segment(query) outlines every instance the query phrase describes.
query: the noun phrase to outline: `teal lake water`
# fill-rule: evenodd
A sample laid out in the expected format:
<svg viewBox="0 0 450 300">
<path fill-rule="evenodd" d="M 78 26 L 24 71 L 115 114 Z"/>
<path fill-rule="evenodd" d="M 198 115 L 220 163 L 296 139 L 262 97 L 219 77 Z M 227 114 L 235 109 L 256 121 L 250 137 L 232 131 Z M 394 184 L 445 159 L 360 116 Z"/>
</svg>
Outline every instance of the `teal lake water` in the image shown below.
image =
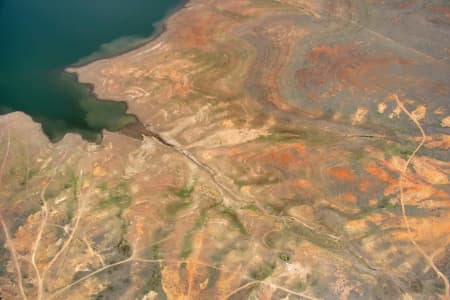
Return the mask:
<svg viewBox="0 0 450 300">
<path fill-rule="evenodd" d="M 89 140 L 98 140 L 103 129 L 114 131 L 136 120 L 133 116 L 126 114 L 127 105 L 123 102 L 99 101 L 90 94 L 90 88 L 77 82 L 74 76 L 63 72 L 66 67 L 89 59 L 107 57 L 130 49 L 144 42 L 160 28 L 154 25 L 183 3 L 181 0 L 25 0 L 0 0 L 0 114 L 16 111 L 23 111 L 41 124 L 44 131 L 53 142 L 59 140 L 68 132 L 76 132 Z"/>
</svg>

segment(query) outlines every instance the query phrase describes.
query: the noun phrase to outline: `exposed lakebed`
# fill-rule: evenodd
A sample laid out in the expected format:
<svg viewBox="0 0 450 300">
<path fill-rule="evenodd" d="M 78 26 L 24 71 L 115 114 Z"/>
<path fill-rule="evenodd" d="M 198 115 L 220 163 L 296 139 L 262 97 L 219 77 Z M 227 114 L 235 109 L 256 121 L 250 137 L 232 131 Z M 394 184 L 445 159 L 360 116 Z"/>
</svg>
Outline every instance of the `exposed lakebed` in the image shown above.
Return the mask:
<svg viewBox="0 0 450 300">
<path fill-rule="evenodd" d="M 78 83 L 75 77 L 62 71 L 68 66 L 115 55 L 145 43 L 158 29 L 155 25 L 171 11 L 181 4 L 183 0 L 99 0 L 95 1 L 77 0 L 56 1 L 44 0 L 0 0 L 0 114 L 16 111 L 21 111 L 29 115 L 36 121 L 42 124 L 43 130 L 52 141 L 60 140 L 67 132 L 76 132 L 90 140 L 98 140 L 103 129 L 117 130 L 126 125 L 135 122 L 135 117 L 126 113 L 127 107 L 124 102 L 98 101 L 92 93 L 89 86 Z"/>
</svg>

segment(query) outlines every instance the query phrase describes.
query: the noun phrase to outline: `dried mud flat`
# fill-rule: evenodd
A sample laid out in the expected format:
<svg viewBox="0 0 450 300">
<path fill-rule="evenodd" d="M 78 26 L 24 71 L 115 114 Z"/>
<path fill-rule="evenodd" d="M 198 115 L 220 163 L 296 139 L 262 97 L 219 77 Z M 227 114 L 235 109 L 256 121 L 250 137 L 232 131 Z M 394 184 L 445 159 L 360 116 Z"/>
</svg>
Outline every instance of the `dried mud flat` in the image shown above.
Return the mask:
<svg viewBox="0 0 450 300">
<path fill-rule="evenodd" d="M 0 215 L 2 247 L 0 251 L 0 292 L 3 299 L 448 299 L 450 267 L 450 188 L 449 183 L 450 111 L 450 7 L 448 1 L 398 0 L 303 1 L 299 0 L 193 0 L 167 20 L 167 31 L 150 44 L 118 57 L 99 61 L 72 71 L 77 72 L 81 81 L 93 84 L 100 98 L 126 100 L 130 110 L 142 123 L 119 133 L 105 133 L 102 144 L 90 144 L 71 134 L 52 145 L 30 119 L 19 112 L 0 117 Z"/>
</svg>

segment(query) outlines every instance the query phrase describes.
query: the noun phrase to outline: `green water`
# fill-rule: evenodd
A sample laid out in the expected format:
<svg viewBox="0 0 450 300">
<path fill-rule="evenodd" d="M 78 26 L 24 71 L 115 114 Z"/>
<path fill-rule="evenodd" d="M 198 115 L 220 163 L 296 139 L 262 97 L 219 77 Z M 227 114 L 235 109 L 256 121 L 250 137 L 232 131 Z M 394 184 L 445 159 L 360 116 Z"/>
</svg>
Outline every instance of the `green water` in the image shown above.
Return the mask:
<svg viewBox="0 0 450 300">
<path fill-rule="evenodd" d="M 23 111 L 41 124 L 44 131 L 52 141 L 57 141 L 69 132 L 76 132 L 89 140 L 99 140 L 103 129 L 114 131 L 135 121 L 134 117 L 126 113 L 127 107 L 124 102 L 98 101 L 92 94 L 89 86 L 78 83 L 74 76 L 63 72 L 67 66 L 95 58 L 106 57 L 122 52 L 144 42 L 161 27 L 154 25 L 159 22 L 173 10 L 182 4 L 183 0 L 0 0 L 0 114 L 16 111 Z"/>
</svg>

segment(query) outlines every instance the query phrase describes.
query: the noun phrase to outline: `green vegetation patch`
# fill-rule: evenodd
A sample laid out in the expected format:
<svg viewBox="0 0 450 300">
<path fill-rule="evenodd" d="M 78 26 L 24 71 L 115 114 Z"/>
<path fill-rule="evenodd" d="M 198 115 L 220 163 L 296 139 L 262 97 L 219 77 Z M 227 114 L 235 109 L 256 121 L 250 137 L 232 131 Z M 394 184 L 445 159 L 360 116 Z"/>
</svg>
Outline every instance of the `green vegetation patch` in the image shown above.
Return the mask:
<svg viewBox="0 0 450 300">
<path fill-rule="evenodd" d="M 147 280 L 144 285 L 139 294 L 143 297 L 139 297 L 143 299 L 147 298 L 143 295 L 147 295 L 150 291 L 155 291 L 158 295 L 160 298 L 157 299 L 166 299 L 166 298 L 162 285 L 162 279 L 161 268 L 158 263 L 157 265 L 156 263 L 150 266 L 150 268 L 147 268 L 141 272 L 140 276 L 141 276 Z"/>
<path fill-rule="evenodd" d="M 234 226 L 238 229 L 241 234 L 246 235 L 247 235 L 247 231 L 245 227 L 241 221 L 240 220 L 236 212 L 229 208 L 225 208 L 220 212 L 229 219 Z"/>
<path fill-rule="evenodd" d="M 401 205 L 398 203 L 392 203 L 388 197 L 384 197 L 379 201 L 378 205 L 369 207 L 363 209 L 359 212 L 353 215 L 348 215 L 347 217 L 352 220 L 359 219 L 363 218 L 371 214 L 384 211 L 389 211 L 401 216 Z M 424 217 L 429 216 L 428 211 L 425 209 L 415 205 L 404 205 L 408 215 L 419 217 Z"/>
<path fill-rule="evenodd" d="M 173 232 L 174 227 L 173 224 L 167 224 L 154 230 L 153 234 L 152 232 L 151 243 L 149 249 L 150 258 L 153 259 L 157 259 L 161 258 L 161 247 L 162 241 L 163 241 L 168 237 L 171 232 Z"/>
<path fill-rule="evenodd" d="M 364 148 L 359 148 L 357 149 L 352 150 L 352 156 L 355 161 L 359 161 L 364 160 L 368 156 Z"/>
<path fill-rule="evenodd" d="M 194 234 L 200 230 L 205 224 L 207 219 L 206 216 L 206 211 L 202 211 L 197 221 L 193 227 L 188 231 L 184 237 L 182 245 L 182 248 L 180 256 L 184 259 L 186 259 L 192 252 L 192 241 Z"/>
<path fill-rule="evenodd" d="M 411 156 L 414 150 L 411 147 L 397 144 L 398 143 L 389 142 L 387 143 L 386 143 L 384 147 L 384 151 L 386 159 L 389 159 L 394 156 L 398 156 L 406 160 L 407 159 Z"/>
<path fill-rule="evenodd" d="M 290 254 L 286 252 L 283 252 L 279 254 L 279 258 L 283 261 L 286 262 L 290 262 L 291 260 L 291 256 Z"/>
<path fill-rule="evenodd" d="M 234 180 L 235 186 L 236 184 L 239 188 L 240 187 L 248 185 L 260 185 L 258 186 L 266 185 L 275 184 L 280 182 L 281 180 L 279 178 L 269 177 L 257 177 L 259 178 L 254 178 L 247 180 L 240 180 L 238 179 Z"/>
<path fill-rule="evenodd" d="M 100 182 L 97 186 L 98 189 L 103 192 L 107 192 L 108 188 L 107 183 L 105 182 Z"/>
<path fill-rule="evenodd" d="M 391 204 L 390 198 L 386 197 L 383 197 L 381 201 L 378 203 L 377 207 L 381 209 L 392 209 L 397 207 L 399 206 L 392 203 Z"/>
<path fill-rule="evenodd" d="M 181 199 L 181 201 L 177 201 L 170 203 L 166 206 L 166 214 L 169 218 L 171 220 L 182 210 L 190 206 L 192 203 L 190 199 L 194 190 L 194 186 L 184 186 L 183 188 L 179 189 L 171 189 L 171 192 L 176 196 Z"/>
<path fill-rule="evenodd" d="M 170 219 L 174 218 L 180 211 L 188 207 L 192 204 L 191 201 L 185 200 L 181 201 L 179 201 L 171 203 L 166 206 L 166 213 Z"/>
<path fill-rule="evenodd" d="M 380 233 L 382 231 L 380 227 L 381 226 L 373 225 L 364 233 L 364 234 L 361 239 L 364 239 Z"/>
<path fill-rule="evenodd" d="M 312 128 L 299 129 L 281 128 L 275 128 L 267 135 L 261 135 L 257 140 L 257 141 L 269 143 L 287 143 L 291 142 L 300 141 L 312 145 L 322 145 L 331 143 L 337 141 L 338 137 L 330 132 L 320 131 L 316 129 Z"/>
<path fill-rule="evenodd" d="M 289 231 L 293 233 L 296 237 L 300 237 L 306 240 L 319 247 L 326 249 L 332 249 L 337 250 L 343 247 L 336 241 L 323 234 L 315 232 L 307 227 L 300 224 L 293 224 L 287 226 Z"/>
<path fill-rule="evenodd" d="M 269 135 L 262 135 L 257 138 L 257 141 L 264 142 L 275 142 L 273 143 L 282 142 L 288 142 L 296 140 L 298 140 L 298 137 L 293 135 L 289 136 L 290 135 L 271 134 L 267 134 Z"/>
<path fill-rule="evenodd" d="M 25 166 L 27 165 L 20 165 L 18 164 L 17 166 L 13 167 L 9 170 L 9 176 L 16 179 L 17 182 L 22 186 L 26 184 L 29 179 L 30 178 L 38 173 L 38 171 L 34 169 L 30 169 L 30 170 Z"/>
<path fill-rule="evenodd" d="M 299 280 L 293 284 L 293 287 L 295 291 L 299 292 L 303 292 L 305 291 L 307 286 L 306 283 L 300 280 Z"/>
<path fill-rule="evenodd" d="M 254 279 L 259 280 L 263 280 L 267 278 L 273 273 L 276 266 L 276 264 L 275 263 L 263 262 L 263 263 L 253 268 L 250 272 L 250 276 Z"/>
<path fill-rule="evenodd" d="M 220 276 L 220 272 L 219 269 L 214 268 L 210 268 L 208 274 L 208 279 L 207 288 L 213 288 Z"/>
<path fill-rule="evenodd" d="M 132 249 L 127 240 L 126 239 L 122 239 L 118 244 L 117 246 L 118 252 L 122 255 L 126 257 L 130 257 L 132 254 Z"/>
<path fill-rule="evenodd" d="M 246 205 L 242 207 L 241 208 L 241 209 L 248 210 L 255 212 L 261 213 L 260 212 L 262 211 L 254 204 L 249 204 L 247 205 Z"/>
<path fill-rule="evenodd" d="M 132 200 L 129 182 L 124 180 L 120 180 L 114 187 L 108 191 L 108 195 L 107 198 L 100 202 L 101 207 L 116 206 L 122 209 L 123 209 L 129 206 Z"/>
<path fill-rule="evenodd" d="M 180 198 L 190 198 L 194 190 L 194 186 L 190 187 L 186 186 L 181 189 L 173 192 L 175 195 Z"/>
<path fill-rule="evenodd" d="M 76 188 L 78 180 L 78 178 L 73 171 L 71 172 L 70 172 L 68 180 L 64 183 L 64 189 L 69 189 Z"/>
</svg>

